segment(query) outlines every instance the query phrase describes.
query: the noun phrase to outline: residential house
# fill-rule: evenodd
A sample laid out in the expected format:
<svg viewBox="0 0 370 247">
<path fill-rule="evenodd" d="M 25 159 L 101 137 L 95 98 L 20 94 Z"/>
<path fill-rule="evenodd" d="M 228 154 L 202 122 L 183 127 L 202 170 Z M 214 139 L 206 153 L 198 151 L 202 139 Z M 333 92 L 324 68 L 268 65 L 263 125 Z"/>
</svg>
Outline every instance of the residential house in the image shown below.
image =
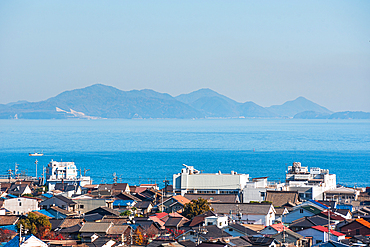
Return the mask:
<svg viewBox="0 0 370 247">
<path fill-rule="evenodd" d="M 87 197 L 86 197 L 82 199 L 77 198 L 73 198 L 73 200 L 76 204 L 76 210 L 79 214 L 83 214 L 92 210 L 96 209 L 100 207 L 104 207 L 113 208 L 113 202 L 115 202 L 111 199 L 102 199 Z"/>
<path fill-rule="evenodd" d="M 100 223 L 94 222 L 86 222 L 82 227 L 79 232 L 83 242 L 93 242 L 94 240 L 100 236 L 106 236 L 109 230 L 113 225 L 112 223 L 104 223 L 98 222 Z"/>
<path fill-rule="evenodd" d="M 146 215 L 152 211 L 153 207 L 153 206 L 152 202 L 148 201 L 140 201 L 142 202 L 137 202 L 135 205 L 135 206 L 137 209 L 139 214 L 141 214 Z"/>
<path fill-rule="evenodd" d="M 232 203 L 212 203 L 211 206 L 214 212 L 220 215 L 229 216 L 230 220 L 239 221 L 243 223 L 250 224 L 257 224 L 267 226 L 272 224 L 275 220 L 275 214 L 276 212 L 272 204 L 266 203 L 242 203 L 238 204 Z"/>
<path fill-rule="evenodd" d="M 299 234 L 305 237 L 312 237 L 312 240 L 314 245 L 319 243 L 326 242 L 330 240 L 338 242 L 343 239 L 345 239 L 345 234 L 332 230 L 330 230 L 330 238 L 329 240 L 328 228 L 321 226 L 313 226 L 313 227 L 302 230 L 297 232 Z"/>
<path fill-rule="evenodd" d="M 299 204 L 299 193 L 296 191 L 268 191 L 270 190 L 266 191 L 266 195 L 265 200 L 270 202 L 276 207 L 281 207 L 287 203 L 291 203 L 295 205 Z"/>
<path fill-rule="evenodd" d="M 39 210 L 39 204 L 37 200 L 35 199 L 19 197 L 20 198 L 13 198 L 4 200 L 3 204 L 3 208 L 4 208 L 9 211 L 16 215 L 22 215 L 35 210 Z"/>
<path fill-rule="evenodd" d="M 113 183 L 111 189 L 113 194 L 126 193 L 130 193 L 130 188 L 128 184 L 126 183 Z"/>
<path fill-rule="evenodd" d="M 130 240 L 130 234 L 132 230 L 132 228 L 128 225 L 113 225 L 113 226 L 109 228 L 107 233 L 107 237 L 115 239 L 119 239 L 119 241 L 123 242 L 128 244 Z"/>
<path fill-rule="evenodd" d="M 106 207 L 101 207 L 97 208 L 93 210 L 86 212 L 85 215 L 93 214 L 97 213 L 103 216 L 119 216 L 120 214 L 120 212 L 114 209 L 113 209 Z"/>
<path fill-rule="evenodd" d="M 18 222 L 19 218 L 18 216 L 12 215 L 0 215 L 0 226 L 14 225 Z"/>
<path fill-rule="evenodd" d="M 174 196 L 168 199 L 162 203 L 158 204 L 157 207 L 159 209 L 164 209 L 160 211 L 163 211 L 168 213 L 171 212 L 175 212 L 182 211 L 183 208 L 186 203 L 190 203 L 190 200 L 180 195 L 176 195 L 178 196 Z"/>
<path fill-rule="evenodd" d="M 310 241 L 309 239 L 306 239 L 301 235 L 295 232 L 288 229 L 284 230 L 271 236 L 271 238 L 273 238 L 281 243 L 283 244 L 281 245 L 287 245 L 299 247 L 306 247 L 311 246 Z"/>
<path fill-rule="evenodd" d="M 183 217 L 169 217 L 165 223 L 164 225 L 166 229 L 178 230 L 185 224 L 190 221 L 187 218 Z"/>
<path fill-rule="evenodd" d="M 274 224 L 267 226 L 261 231 L 259 233 L 265 236 L 271 236 L 281 232 L 285 230 L 288 230 L 289 228 L 285 226 L 281 223 L 277 223 L 279 224 Z"/>
<path fill-rule="evenodd" d="M 30 235 L 20 239 L 20 236 L 18 235 L 13 238 L 13 239 L 6 243 L 3 247 L 48 247 L 48 245 L 44 242 L 39 239 L 33 235 Z"/>
<path fill-rule="evenodd" d="M 222 237 L 227 238 L 232 237 L 232 235 L 228 233 L 221 228 L 220 228 L 215 225 L 208 225 L 210 226 L 197 227 L 193 227 L 193 228 L 178 236 L 178 239 L 185 240 L 189 240 L 195 243 L 199 243 L 213 239 L 216 239 Z"/>
<path fill-rule="evenodd" d="M 40 205 L 43 209 L 48 209 L 53 206 L 57 206 L 61 208 L 70 212 L 75 212 L 77 208 L 76 207 L 77 203 L 72 200 L 61 195 L 56 195 L 52 197 L 41 202 Z"/>
<path fill-rule="evenodd" d="M 289 226 L 290 229 L 295 232 L 305 229 L 320 225 L 321 226 L 327 226 L 329 223 L 328 218 L 326 218 L 320 215 L 312 215 L 314 216 L 307 217 L 303 217 L 292 222 Z M 333 225 L 334 223 L 334 221 L 330 221 L 330 224 Z"/>
<path fill-rule="evenodd" d="M 321 210 L 315 207 L 311 206 L 303 206 L 295 209 L 282 217 L 282 219 L 283 223 L 287 223 L 289 224 L 296 220 L 297 220 L 303 217 L 308 217 L 316 215 L 320 213 L 321 211 Z"/>
<path fill-rule="evenodd" d="M 341 232 L 346 234 L 348 236 L 362 235 L 365 236 L 370 235 L 370 222 L 369 222 L 362 218 L 360 218 L 355 220 L 345 225 L 340 228 Z"/>
<path fill-rule="evenodd" d="M 17 184 L 15 183 L 11 185 L 7 192 L 9 194 L 11 194 L 17 196 L 21 196 L 25 194 L 32 194 L 32 191 L 29 185 L 27 184 Z"/>
</svg>

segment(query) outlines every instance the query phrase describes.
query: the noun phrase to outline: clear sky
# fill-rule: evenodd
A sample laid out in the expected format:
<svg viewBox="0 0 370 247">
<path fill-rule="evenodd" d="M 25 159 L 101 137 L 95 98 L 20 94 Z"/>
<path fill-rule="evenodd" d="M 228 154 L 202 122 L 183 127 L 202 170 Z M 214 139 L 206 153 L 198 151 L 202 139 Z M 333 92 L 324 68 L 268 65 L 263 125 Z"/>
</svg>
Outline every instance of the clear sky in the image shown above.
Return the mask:
<svg viewBox="0 0 370 247">
<path fill-rule="evenodd" d="M 216 1 L 71 1 L 0 1 L 0 104 L 21 100 L 36 101 L 44 100 L 65 91 L 100 83 L 113 86 L 123 90 L 142 89 L 146 88 L 168 93 L 175 96 L 202 88 L 210 88 L 239 102 L 252 101 L 262 106 L 278 104 L 303 96 L 334 111 L 359 110 L 370 112 L 370 1 L 339 1 L 307 1 Z"/>
</svg>

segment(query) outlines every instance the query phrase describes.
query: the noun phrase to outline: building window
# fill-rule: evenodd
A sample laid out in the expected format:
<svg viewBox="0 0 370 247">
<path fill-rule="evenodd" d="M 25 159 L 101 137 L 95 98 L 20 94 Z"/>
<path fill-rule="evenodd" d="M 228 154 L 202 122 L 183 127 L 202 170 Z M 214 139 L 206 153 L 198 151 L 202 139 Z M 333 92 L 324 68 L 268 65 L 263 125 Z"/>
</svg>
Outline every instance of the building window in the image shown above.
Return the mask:
<svg viewBox="0 0 370 247">
<path fill-rule="evenodd" d="M 301 207 L 300 212 L 301 213 L 303 213 L 303 209 Z"/>
<path fill-rule="evenodd" d="M 265 197 L 265 192 L 261 192 L 261 197 Z"/>
<path fill-rule="evenodd" d="M 22 203 L 20 201 L 19 204 L 20 208 L 22 205 Z"/>
<path fill-rule="evenodd" d="M 79 208 L 82 209 L 84 208 L 84 205 L 79 205 Z"/>
</svg>

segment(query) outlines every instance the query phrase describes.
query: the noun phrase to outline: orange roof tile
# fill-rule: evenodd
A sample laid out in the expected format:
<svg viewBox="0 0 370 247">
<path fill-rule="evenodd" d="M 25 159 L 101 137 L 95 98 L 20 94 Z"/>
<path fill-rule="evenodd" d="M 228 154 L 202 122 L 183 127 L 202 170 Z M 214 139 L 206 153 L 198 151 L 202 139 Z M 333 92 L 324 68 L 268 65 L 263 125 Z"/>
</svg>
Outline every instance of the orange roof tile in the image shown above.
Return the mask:
<svg viewBox="0 0 370 247">
<path fill-rule="evenodd" d="M 176 195 L 178 196 L 174 196 L 173 199 L 174 199 L 180 203 L 184 205 L 184 204 L 192 202 L 190 200 L 180 195 Z"/>
</svg>

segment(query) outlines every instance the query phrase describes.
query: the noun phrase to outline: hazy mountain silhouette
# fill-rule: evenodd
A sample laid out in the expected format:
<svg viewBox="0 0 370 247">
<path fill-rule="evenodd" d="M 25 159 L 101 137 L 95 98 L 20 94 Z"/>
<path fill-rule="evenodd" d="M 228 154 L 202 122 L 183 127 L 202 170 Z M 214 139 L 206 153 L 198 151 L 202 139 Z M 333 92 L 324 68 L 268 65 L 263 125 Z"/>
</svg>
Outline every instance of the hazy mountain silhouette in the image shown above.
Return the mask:
<svg viewBox="0 0 370 247">
<path fill-rule="evenodd" d="M 253 102 L 240 103 L 233 100 L 210 89 L 202 89 L 186 94 L 182 94 L 176 97 L 173 97 L 166 93 L 159 93 L 153 90 L 146 89 L 142 90 L 123 91 L 113 87 L 100 84 L 96 84 L 88 87 L 63 92 L 44 101 L 36 102 L 19 101 L 7 104 L 0 104 L 0 118 L 5 119 L 12 118 L 41 119 L 86 118 L 122 118 L 126 119 L 137 118 L 240 118 L 272 118 L 285 117 L 306 118 L 368 118 L 370 113 L 358 112 L 345 112 L 332 114 L 328 109 L 317 104 L 302 97 L 292 101 L 288 101 L 281 105 L 276 105 L 265 108 Z"/>
<path fill-rule="evenodd" d="M 281 116 L 292 117 L 301 112 L 308 111 L 312 111 L 316 112 L 321 113 L 331 114 L 333 112 L 326 108 L 315 103 L 303 97 L 298 97 L 297 99 L 290 101 L 288 101 L 281 105 L 275 105 L 265 108 L 272 112 L 276 114 Z"/>
</svg>

